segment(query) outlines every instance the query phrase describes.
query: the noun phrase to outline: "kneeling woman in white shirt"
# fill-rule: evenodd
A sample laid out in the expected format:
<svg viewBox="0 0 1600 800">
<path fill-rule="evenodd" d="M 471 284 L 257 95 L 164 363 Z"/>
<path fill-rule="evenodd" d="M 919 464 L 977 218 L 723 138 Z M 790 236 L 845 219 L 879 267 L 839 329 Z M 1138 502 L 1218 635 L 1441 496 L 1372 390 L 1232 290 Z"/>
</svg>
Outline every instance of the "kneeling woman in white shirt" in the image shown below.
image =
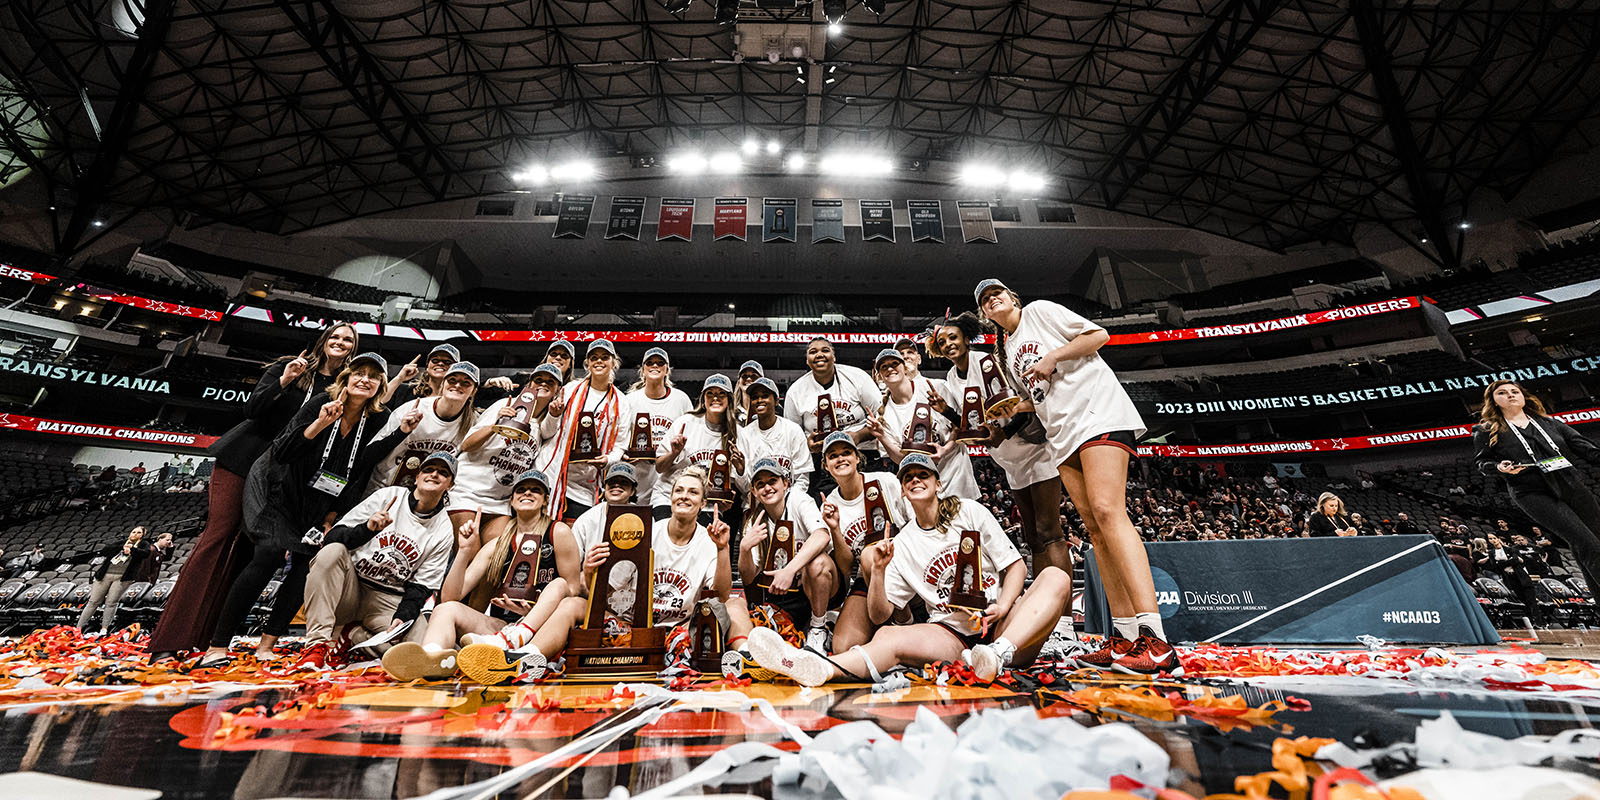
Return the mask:
<svg viewBox="0 0 1600 800">
<path fill-rule="evenodd" d="M 929 611 L 928 623 L 878 628 L 870 642 L 830 658 L 788 645 L 776 631 L 758 627 L 749 634 L 748 649 L 762 667 L 788 676 L 805 686 L 815 686 L 840 677 L 881 679 L 879 670 L 901 665 L 916 668 L 935 661 L 964 660 L 982 680 L 991 680 L 1006 666 L 1031 664 L 1070 597 L 1071 577 L 1054 567 L 1042 569 L 1027 592 L 1022 592 L 1027 567 L 994 518 L 979 502 L 963 498 L 939 498 L 939 469 L 927 455 L 910 454 L 899 465 L 902 494 L 913 518 L 895 538 L 874 544 L 873 575 L 869 583 L 868 611 L 873 623 L 881 625 L 914 598 L 921 598 Z M 979 614 L 947 605 L 955 583 L 957 554 L 963 529 L 980 532 L 982 592 L 989 605 Z"/>
<path fill-rule="evenodd" d="M 725 603 L 731 594 L 730 527 L 715 519 L 708 528 L 698 523 L 706 485 L 705 473 L 694 468 L 677 475 L 672 485 L 672 516 L 654 524 L 652 529 L 653 575 L 653 617 L 656 626 L 672 628 L 688 620 L 702 591 L 710 590 Z M 563 599 L 549 621 L 538 628 L 530 642 L 508 651 L 495 641 L 476 641 L 461 650 L 458 657 L 459 668 L 467 677 L 483 685 L 508 683 L 521 675 L 534 680 L 544 676 L 549 661 L 565 651 L 571 629 L 583 623 L 589 602 L 580 596 Z M 603 541 L 592 547 L 584 559 L 582 585 L 588 586 L 609 554 L 609 545 Z M 630 609 L 618 608 L 624 592 L 611 591 L 608 612 L 622 617 Z M 612 575 L 614 589 L 620 576 Z"/>
</svg>

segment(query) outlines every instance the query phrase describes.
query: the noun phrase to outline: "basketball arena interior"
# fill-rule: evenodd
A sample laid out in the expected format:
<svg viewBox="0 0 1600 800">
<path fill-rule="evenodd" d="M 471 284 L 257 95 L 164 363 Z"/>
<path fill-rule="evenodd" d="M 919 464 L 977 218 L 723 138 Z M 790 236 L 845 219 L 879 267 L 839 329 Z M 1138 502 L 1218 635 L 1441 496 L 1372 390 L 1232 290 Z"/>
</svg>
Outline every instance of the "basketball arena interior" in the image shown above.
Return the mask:
<svg viewBox="0 0 1600 800">
<path fill-rule="evenodd" d="M 982 0 L 12 0 L 0 7 L 0 798 L 130 798 L 1038 798 L 1042 800 L 1600 798 L 1600 158 L 1600 8 L 1577 1 Z"/>
</svg>

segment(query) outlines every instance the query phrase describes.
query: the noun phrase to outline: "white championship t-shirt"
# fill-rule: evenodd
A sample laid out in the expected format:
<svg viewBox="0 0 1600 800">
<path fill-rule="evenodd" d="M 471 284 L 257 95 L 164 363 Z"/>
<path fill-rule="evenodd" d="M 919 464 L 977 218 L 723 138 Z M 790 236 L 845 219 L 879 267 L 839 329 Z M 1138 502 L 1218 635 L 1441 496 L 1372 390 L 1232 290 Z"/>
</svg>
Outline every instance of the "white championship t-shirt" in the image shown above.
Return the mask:
<svg viewBox="0 0 1600 800">
<path fill-rule="evenodd" d="M 817 402 L 820 394 L 828 394 L 840 430 L 852 430 L 861 426 L 881 402 L 881 392 L 868 374 L 859 368 L 836 363 L 833 384 L 827 387 L 820 386 L 815 378 L 809 371 L 791 383 L 784 401 L 783 416 L 799 425 L 808 436 L 817 430 Z M 869 438 L 860 443 L 859 448 L 865 452 L 877 453 L 877 442 Z"/>
<path fill-rule="evenodd" d="M 673 627 L 686 621 L 702 591 L 716 588 L 717 549 L 704 526 L 697 525 L 692 538 L 682 546 L 674 545 L 667 533 L 668 520 L 661 520 L 652 525 L 653 581 L 653 621 L 655 627 Z M 612 589 L 607 599 L 608 610 L 613 615 L 626 620 L 636 597 L 631 564 L 620 564 L 613 568 L 608 581 Z"/>
<path fill-rule="evenodd" d="M 685 445 L 677 457 L 661 474 L 649 497 L 649 504 L 656 507 L 667 506 L 670 501 L 672 483 L 680 472 L 692 466 L 703 466 L 708 472 L 712 466 L 712 460 L 723 447 L 722 432 L 711 428 L 703 417 L 691 413 L 679 417 L 664 436 L 658 441 L 657 450 L 659 456 L 671 452 L 671 443 L 680 433 L 686 437 Z M 732 490 L 735 476 L 730 457 L 728 477 Z M 725 415 L 725 424 L 732 421 L 731 415 Z"/>
<path fill-rule="evenodd" d="M 338 521 L 337 526 L 363 526 L 373 513 L 387 508 L 393 523 L 351 553 L 352 566 L 358 576 L 375 584 L 402 592 L 409 581 L 438 590 L 446 574 L 455 542 L 454 529 L 443 507 L 425 519 L 412 512 L 410 501 L 411 489 L 396 486 L 381 489 L 369 495 Z"/>
<path fill-rule="evenodd" d="M 824 502 L 834 504 L 838 510 L 841 535 L 850 549 L 852 556 L 858 560 L 870 528 L 866 517 L 865 496 L 870 487 L 865 485 L 875 481 L 882 492 L 890 519 L 891 535 L 907 522 L 908 516 L 904 508 L 899 481 L 895 475 L 885 472 L 870 472 L 862 475 L 864 485 L 863 492 L 853 500 L 844 500 L 837 487 L 827 495 Z"/>
<path fill-rule="evenodd" d="M 997 446 L 989 448 L 990 457 L 1005 473 L 1008 486 L 1017 491 L 1046 480 L 1059 480 L 1056 464 L 1051 460 L 1049 448 L 1044 444 L 1032 444 L 1023 440 L 1020 436 L 1014 435 L 1005 439 Z M 959 401 L 968 387 L 977 387 L 983 397 L 982 374 L 979 360 L 987 354 L 969 349 L 965 377 L 953 367 L 948 371 L 946 381 L 952 393 Z M 962 407 L 958 404 L 954 407 L 959 411 Z"/>
<path fill-rule="evenodd" d="M 382 438 L 398 431 L 404 418 L 414 410 L 421 408 L 422 417 L 416 427 L 384 458 L 377 463 L 367 487 L 368 494 L 394 484 L 403 467 L 413 474 L 427 456 L 435 452 L 448 452 L 454 454 L 468 431 L 462 426 L 460 417 L 447 421 L 441 419 L 433 412 L 439 397 L 426 397 L 411 400 L 395 408 L 376 438 Z"/>
<path fill-rule="evenodd" d="M 930 622 L 947 624 L 959 631 L 977 633 L 970 625 L 971 615 L 964 610 L 950 608 L 947 604 L 955 584 L 955 567 L 961 531 L 976 530 L 980 535 L 983 595 L 991 602 L 999 598 L 999 573 L 1022 558 L 991 513 L 976 501 L 962 498 L 962 509 L 942 532 L 921 528 L 912 518 L 894 538 L 895 552 L 885 572 L 885 589 L 888 601 L 897 608 L 903 608 L 915 597 L 921 597 L 928 611 Z"/>
<path fill-rule="evenodd" d="M 745 457 L 746 474 L 737 477 L 737 482 L 742 491 L 748 492 L 750 477 L 748 470 L 764 457 L 772 457 L 791 472 L 791 486 L 803 493 L 808 492 L 813 466 L 805 434 L 796 423 L 779 415 L 769 429 L 761 430 L 759 420 L 754 420 L 739 429 L 739 446 Z"/>
<path fill-rule="evenodd" d="M 785 509 L 778 521 L 789 521 L 794 535 L 793 552 L 797 554 L 813 531 L 823 536 L 828 536 L 828 530 L 817 505 L 808 495 L 791 488 L 785 498 Z M 766 555 L 777 535 L 777 526 L 763 512 L 755 521 L 744 529 L 747 536 L 753 527 L 763 524 L 767 525 L 767 538 L 752 555 L 758 568 L 765 564 Z M 772 569 L 781 569 L 788 564 L 774 562 Z M 831 544 L 820 552 L 825 554 L 831 550 Z M 752 497 L 749 502 L 758 502 Z"/>
<path fill-rule="evenodd" d="M 610 391 L 589 390 L 584 398 L 583 408 L 575 412 L 572 406 L 588 384 L 586 377 L 563 386 L 563 413 L 560 418 L 549 414 L 541 427 L 541 437 L 546 442 L 538 460 L 540 469 L 553 481 L 557 481 L 557 471 L 566 458 L 572 442 L 572 432 L 565 430 L 565 419 L 572 419 L 574 426 L 582 411 L 593 412 L 599 449 L 603 454 L 612 450 L 615 441 L 603 439 L 603 435 L 609 428 L 619 438 L 622 421 L 609 419 L 607 410 L 613 399 L 617 404 L 617 416 L 621 418 L 622 394 L 613 384 Z M 591 507 L 600 501 L 599 484 L 606 463 L 569 463 L 564 478 L 565 488 L 564 497 L 569 502 Z M 553 497 L 552 506 L 560 506 Z"/>
<path fill-rule="evenodd" d="M 673 387 L 663 398 L 655 399 L 647 397 L 645 388 L 641 388 L 625 394 L 622 406 L 623 413 L 615 448 L 615 460 L 622 460 L 622 452 L 630 446 L 630 439 L 637 414 L 646 412 L 650 417 L 652 443 L 657 446 L 666 436 L 673 422 L 693 409 L 693 403 L 686 393 Z M 637 481 L 637 495 L 647 498 L 659 479 L 652 461 L 634 461 L 634 465 Z"/>
<path fill-rule="evenodd" d="M 940 496 L 977 497 L 978 489 L 969 453 L 965 446 L 959 446 L 937 461 L 941 483 Z M 927 394 L 919 394 L 914 387 L 912 399 L 904 403 L 896 403 L 892 400 L 883 407 L 883 428 L 903 443 L 910 437 L 912 424 L 919 404 L 926 404 Z M 924 405 L 932 427 L 932 441 L 936 444 L 949 441 L 955 429 L 946 417 L 934 410 L 928 405 Z M 959 403 L 946 387 L 939 394 L 951 408 L 959 410 Z"/>
<path fill-rule="evenodd" d="M 450 510 L 469 510 L 481 505 L 485 514 L 510 515 L 509 502 L 513 483 L 520 474 L 534 466 L 539 452 L 539 427 L 534 423 L 530 439 L 517 441 L 491 431 L 483 443 L 471 451 L 458 453 L 458 466 L 454 484 L 450 491 Z M 504 398 L 496 401 L 480 413 L 476 425 L 462 441 L 481 430 L 489 429 L 500 421 L 499 413 L 516 398 Z"/>
<path fill-rule="evenodd" d="M 1145 424 L 1123 387 L 1098 353 L 1058 364 L 1052 377 L 1048 381 L 1022 377 L 1043 355 L 1068 343 L 1081 334 L 1102 329 L 1091 321 L 1052 301 L 1036 300 L 1023 307 L 1018 328 L 1005 341 L 1006 368 L 1019 384 L 1025 386 L 1046 429 L 1052 459 L 1058 464 L 1072 456 L 1080 446 L 1095 436 L 1121 430 L 1131 430 L 1136 438 L 1146 432 Z"/>
</svg>

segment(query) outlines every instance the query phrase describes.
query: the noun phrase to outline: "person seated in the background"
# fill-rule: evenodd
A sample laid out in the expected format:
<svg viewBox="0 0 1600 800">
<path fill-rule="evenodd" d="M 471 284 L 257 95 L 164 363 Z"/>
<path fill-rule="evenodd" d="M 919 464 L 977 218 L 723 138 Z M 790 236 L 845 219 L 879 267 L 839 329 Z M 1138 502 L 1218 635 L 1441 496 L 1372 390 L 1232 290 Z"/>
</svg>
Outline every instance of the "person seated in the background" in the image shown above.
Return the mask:
<svg viewBox="0 0 1600 800">
<path fill-rule="evenodd" d="M 1356 535 L 1365 536 L 1379 535 L 1383 532 L 1373 523 L 1357 512 L 1353 512 L 1350 516 L 1350 521 L 1351 527 L 1355 529 Z"/>
<path fill-rule="evenodd" d="M 1410 519 L 1409 515 L 1405 512 L 1399 512 L 1393 526 L 1393 533 L 1400 535 L 1417 535 L 1423 533 L 1417 523 Z"/>
<path fill-rule="evenodd" d="M 453 484 L 457 461 L 449 452 L 434 452 L 423 459 L 414 488 L 391 486 L 378 489 L 344 515 L 327 534 L 310 566 L 305 589 L 306 647 L 295 669 L 324 669 L 338 664 L 344 658 L 333 639 L 335 630 L 351 621 L 361 624 L 349 643 L 356 644 L 379 633 L 409 625 L 417 619 L 428 596 L 439 590 L 449 566 L 456 535 L 445 509 L 447 492 Z M 420 627 L 409 631 L 406 641 L 421 641 L 423 632 Z M 472 520 L 463 523 L 463 535 L 477 532 Z"/>
</svg>

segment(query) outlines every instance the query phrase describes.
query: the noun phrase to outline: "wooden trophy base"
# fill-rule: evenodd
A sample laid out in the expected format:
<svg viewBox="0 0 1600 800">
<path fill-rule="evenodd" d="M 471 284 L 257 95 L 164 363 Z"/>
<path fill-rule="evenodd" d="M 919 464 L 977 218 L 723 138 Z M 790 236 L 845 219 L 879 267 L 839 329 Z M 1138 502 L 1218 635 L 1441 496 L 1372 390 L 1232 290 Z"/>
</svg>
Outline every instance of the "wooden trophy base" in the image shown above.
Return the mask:
<svg viewBox="0 0 1600 800">
<path fill-rule="evenodd" d="M 721 509 L 725 509 L 734 505 L 737 500 L 737 494 L 730 490 L 718 490 L 713 489 L 707 490 L 706 497 L 707 502 Z"/>
<path fill-rule="evenodd" d="M 986 405 L 985 411 L 986 417 L 992 419 L 1012 415 L 1021 403 L 1021 398 L 1014 395 L 1007 395 L 991 398 Z"/>
<path fill-rule="evenodd" d="M 969 595 L 954 593 L 946 604 L 949 608 L 969 611 L 976 616 L 981 617 L 991 602 L 983 595 Z"/>
<path fill-rule="evenodd" d="M 930 456 L 937 452 L 938 445 L 933 443 L 923 443 L 919 444 L 905 443 L 901 443 L 901 449 L 903 453 L 918 453 Z"/>
<path fill-rule="evenodd" d="M 635 450 L 631 449 L 623 451 L 623 459 L 631 462 L 654 461 L 657 455 L 654 448 Z"/>
<path fill-rule="evenodd" d="M 989 428 L 980 428 L 978 429 L 956 431 L 953 435 L 954 440 L 965 443 L 982 443 L 988 441 L 991 435 Z"/>
<path fill-rule="evenodd" d="M 567 661 L 566 674 L 576 676 L 654 676 L 665 668 L 667 628 L 635 628 L 629 645 L 620 647 L 603 647 L 604 634 L 603 630 L 578 628 L 571 631 L 564 655 Z"/>
</svg>

